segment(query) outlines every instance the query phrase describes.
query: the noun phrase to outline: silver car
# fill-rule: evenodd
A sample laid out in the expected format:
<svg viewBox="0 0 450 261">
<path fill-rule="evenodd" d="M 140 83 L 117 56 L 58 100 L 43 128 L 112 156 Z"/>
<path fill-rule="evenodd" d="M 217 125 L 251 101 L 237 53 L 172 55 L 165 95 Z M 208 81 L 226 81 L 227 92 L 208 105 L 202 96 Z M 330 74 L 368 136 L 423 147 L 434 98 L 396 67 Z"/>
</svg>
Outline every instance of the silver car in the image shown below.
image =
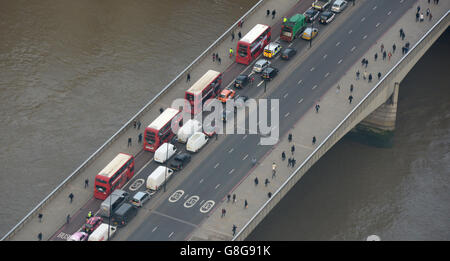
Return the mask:
<svg viewBox="0 0 450 261">
<path fill-rule="evenodd" d="M 150 194 L 148 192 L 142 191 L 140 191 L 136 193 L 131 200 L 131 203 L 137 207 L 142 207 L 145 202 L 150 199 Z"/>
<path fill-rule="evenodd" d="M 266 68 L 271 64 L 270 61 L 269 61 L 265 59 L 259 59 L 255 64 L 253 68 L 253 71 L 257 73 L 259 73 Z"/>
<path fill-rule="evenodd" d="M 333 4 L 331 8 L 331 11 L 338 13 L 343 11 L 347 6 L 347 1 L 341 0 L 336 0 Z"/>
</svg>

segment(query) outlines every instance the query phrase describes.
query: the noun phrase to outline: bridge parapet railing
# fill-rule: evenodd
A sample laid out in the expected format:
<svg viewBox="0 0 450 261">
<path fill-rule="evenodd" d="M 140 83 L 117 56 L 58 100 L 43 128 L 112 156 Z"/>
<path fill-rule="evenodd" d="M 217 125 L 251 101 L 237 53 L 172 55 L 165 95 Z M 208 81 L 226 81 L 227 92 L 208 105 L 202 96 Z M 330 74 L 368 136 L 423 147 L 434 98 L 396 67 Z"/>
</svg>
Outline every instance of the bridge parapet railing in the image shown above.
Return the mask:
<svg viewBox="0 0 450 261">
<path fill-rule="evenodd" d="M 366 112 L 366 110 L 379 95 L 383 95 L 387 88 L 392 88 L 392 82 L 395 82 L 397 74 L 423 51 L 423 48 L 431 41 L 433 41 L 433 37 L 429 37 L 444 31 L 449 26 L 449 19 L 448 15 L 450 11 L 447 11 L 432 28 L 428 30 L 425 34 L 394 66 L 346 116 L 337 126 L 318 146 L 299 166 L 275 192 L 269 200 L 265 202 L 262 206 L 256 213 L 243 227 L 235 236 L 232 240 L 244 240 L 289 191 L 314 163 L 318 161 L 328 150 L 352 128 L 358 123 L 357 120 L 361 114 Z"/>
<path fill-rule="evenodd" d="M 190 70 L 212 54 L 215 49 L 230 36 L 232 31 L 238 27 L 239 21 L 243 21 L 247 17 L 252 14 L 260 8 L 263 2 L 268 0 L 260 0 L 249 10 L 231 26 L 190 64 L 181 72 L 157 94 L 110 138 L 86 160 L 61 183 L 20 221 L 8 232 L 3 237 L 1 240 L 8 240 L 13 236 L 30 220 L 34 217 L 56 196 L 58 192 L 65 188 L 68 184 L 94 162 L 106 150 L 130 128 L 133 124 L 133 122 L 141 118 L 144 114 L 150 110 L 157 100 L 171 88 L 175 86 L 179 81 L 185 78 Z"/>
</svg>

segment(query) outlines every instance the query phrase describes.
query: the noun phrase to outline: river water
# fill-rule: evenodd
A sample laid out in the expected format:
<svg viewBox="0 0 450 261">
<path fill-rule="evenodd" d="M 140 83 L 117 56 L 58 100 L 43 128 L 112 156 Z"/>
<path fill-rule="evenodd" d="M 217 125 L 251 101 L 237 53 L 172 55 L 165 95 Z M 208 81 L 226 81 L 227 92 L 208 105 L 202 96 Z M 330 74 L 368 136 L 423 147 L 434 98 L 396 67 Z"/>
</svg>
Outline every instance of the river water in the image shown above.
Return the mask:
<svg viewBox="0 0 450 261">
<path fill-rule="evenodd" d="M 114 133 L 151 98 L 150 92 L 155 93 L 171 80 L 257 1 L 235 0 L 188 0 L 184 1 L 130 0 L 125 2 L 118 0 L 44 1 L 2 0 L 0 4 L 0 97 L 0 149 L 0 210 L 0 235 L 4 234 L 14 225 Z M 449 37 L 447 32 L 445 40 L 440 40 L 401 84 L 397 128 L 393 147 L 388 149 L 373 148 L 345 139 L 337 144 L 311 169 L 249 238 L 256 240 L 360 240 L 371 234 L 378 234 L 383 239 L 444 239 L 449 240 L 449 175 L 450 108 L 448 84 Z"/>
</svg>

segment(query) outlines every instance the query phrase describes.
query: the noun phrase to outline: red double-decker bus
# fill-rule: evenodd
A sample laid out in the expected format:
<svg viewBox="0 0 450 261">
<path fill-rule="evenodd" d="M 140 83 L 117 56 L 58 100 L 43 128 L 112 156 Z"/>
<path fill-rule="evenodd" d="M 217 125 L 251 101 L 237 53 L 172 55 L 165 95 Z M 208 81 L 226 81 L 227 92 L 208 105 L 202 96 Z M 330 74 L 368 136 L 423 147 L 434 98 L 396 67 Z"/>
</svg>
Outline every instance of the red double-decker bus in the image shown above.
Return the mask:
<svg viewBox="0 0 450 261">
<path fill-rule="evenodd" d="M 185 106 L 185 111 L 190 113 L 193 115 L 202 112 L 202 107 L 209 99 L 213 99 L 215 97 L 220 93 L 221 89 L 220 87 L 222 82 L 222 74 L 219 72 L 213 70 L 209 70 L 193 85 L 185 92 L 185 99 L 188 106 Z"/>
<path fill-rule="evenodd" d="M 162 144 L 170 140 L 174 135 L 177 131 L 177 129 L 172 129 L 172 122 L 175 121 L 173 127 L 178 129 L 181 119 L 182 121 L 182 115 L 179 110 L 171 108 L 167 108 L 164 112 L 159 115 L 151 124 L 146 127 L 144 134 L 144 140 L 143 149 L 147 151 L 155 152 L 156 149 Z"/>
<path fill-rule="evenodd" d="M 258 24 L 253 28 L 238 42 L 237 47 L 236 58 L 236 62 L 247 65 L 249 64 L 257 57 L 263 52 L 265 46 L 270 42 L 271 36 L 271 27 L 266 25 Z"/>
<path fill-rule="evenodd" d="M 105 168 L 96 175 L 95 180 L 94 197 L 98 199 L 104 200 L 116 189 L 120 189 L 127 181 L 133 177 L 134 173 L 134 158 L 131 154 L 119 153 Z"/>
</svg>

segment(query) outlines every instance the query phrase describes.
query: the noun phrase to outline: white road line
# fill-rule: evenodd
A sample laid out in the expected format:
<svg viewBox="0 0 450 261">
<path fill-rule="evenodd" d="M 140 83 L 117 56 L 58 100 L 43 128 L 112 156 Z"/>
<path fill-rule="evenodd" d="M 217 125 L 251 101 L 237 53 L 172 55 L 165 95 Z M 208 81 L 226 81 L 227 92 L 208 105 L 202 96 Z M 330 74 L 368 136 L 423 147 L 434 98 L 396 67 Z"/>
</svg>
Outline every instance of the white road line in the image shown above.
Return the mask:
<svg viewBox="0 0 450 261">
<path fill-rule="evenodd" d="M 336 46 L 339 46 L 340 44 L 340 42 L 338 42 L 337 41 Z"/>
<path fill-rule="evenodd" d="M 338 62 L 339 65 L 342 61 L 342 60 L 341 58 Z"/>
<path fill-rule="evenodd" d="M 328 72 L 327 72 L 324 77 L 324 78 L 328 77 L 330 73 Z"/>
<path fill-rule="evenodd" d="M 169 238 L 175 233 L 173 232 L 167 237 Z"/>
<path fill-rule="evenodd" d="M 153 232 L 159 227 L 157 226 L 151 231 Z"/>
<path fill-rule="evenodd" d="M 234 148 L 231 148 L 228 153 L 232 153 L 234 150 Z"/>
<path fill-rule="evenodd" d="M 367 38 L 367 35 L 366 35 L 362 38 L 365 39 Z"/>
<path fill-rule="evenodd" d="M 299 105 L 303 100 L 303 98 L 299 100 L 298 103 Z"/>
<path fill-rule="evenodd" d="M 376 25 L 377 28 L 380 24 L 379 21 Z"/>
<path fill-rule="evenodd" d="M 350 34 L 352 33 L 352 30 L 351 30 L 347 33 Z"/>
<path fill-rule="evenodd" d="M 288 115 L 291 113 L 287 112 L 289 113 L 286 113 L 284 117 L 290 116 Z"/>
<path fill-rule="evenodd" d="M 259 87 L 264 81 L 261 81 L 257 86 Z"/>
<path fill-rule="evenodd" d="M 356 46 L 353 46 L 351 50 L 352 53 L 356 48 Z"/>
<path fill-rule="evenodd" d="M 302 80 L 299 80 L 297 84 L 301 84 L 302 82 Z"/>
<path fill-rule="evenodd" d="M 291 47 L 293 43 L 291 43 L 287 46 L 290 47 Z"/>
<path fill-rule="evenodd" d="M 286 98 L 288 95 L 288 93 L 287 93 L 282 97 Z"/>
<path fill-rule="evenodd" d="M 314 85 L 312 88 L 313 91 L 316 87 L 317 89 L 317 85 Z"/>
<path fill-rule="evenodd" d="M 245 160 L 248 156 L 248 154 L 246 154 L 242 160 Z"/>
<path fill-rule="evenodd" d="M 400 0 L 400 3 L 403 3 L 404 0 Z"/>
<path fill-rule="evenodd" d="M 327 55 L 326 53 L 323 57 L 323 59 L 326 59 Z"/>
<path fill-rule="evenodd" d="M 254 74 L 254 71 L 250 71 L 252 72 L 247 76 L 250 76 Z"/>
<path fill-rule="evenodd" d="M 376 6 L 374 6 L 373 9 L 374 10 L 378 7 Z"/>
<path fill-rule="evenodd" d="M 218 189 L 216 188 L 220 187 L 221 184 L 217 184 L 219 185 L 216 185 L 215 189 Z M 201 204 L 200 203 L 200 205 L 201 205 Z"/>
<path fill-rule="evenodd" d="M 233 173 L 235 169 L 234 169 L 230 170 L 231 171 L 227 174 L 229 174 Z"/>
<path fill-rule="evenodd" d="M 392 12 L 391 10 L 387 13 L 388 17 Z"/>
<path fill-rule="evenodd" d="M 201 183 L 205 180 L 203 179 L 202 179 L 198 182 Z"/>
<path fill-rule="evenodd" d="M 246 139 L 247 137 L 247 135 L 243 136 L 243 139 Z"/>
<path fill-rule="evenodd" d="M 216 168 L 219 166 L 219 163 L 218 163 L 213 167 Z"/>
<path fill-rule="evenodd" d="M 365 21 L 366 18 L 364 16 L 361 20 L 361 22 Z"/>
<path fill-rule="evenodd" d="M 314 71 L 315 68 L 313 66 L 310 70 L 311 72 Z"/>
</svg>

